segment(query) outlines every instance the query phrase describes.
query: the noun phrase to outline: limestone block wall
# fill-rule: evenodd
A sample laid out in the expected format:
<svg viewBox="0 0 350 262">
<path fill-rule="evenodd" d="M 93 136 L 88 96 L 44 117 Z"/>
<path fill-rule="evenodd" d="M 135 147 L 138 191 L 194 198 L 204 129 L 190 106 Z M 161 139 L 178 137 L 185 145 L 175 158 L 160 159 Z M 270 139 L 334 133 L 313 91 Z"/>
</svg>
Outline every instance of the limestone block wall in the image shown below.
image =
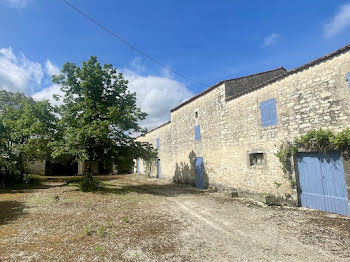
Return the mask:
<svg viewBox="0 0 350 262">
<path fill-rule="evenodd" d="M 204 170 L 207 184 L 212 184 L 211 179 L 217 177 L 219 163 L 222 156 L 222 140 L 221 127 L 226 105 L 225 98 L 225 91 L 224 84 L 221 85 L 181 108 L 171 113 L 172 124 L 171 128 L 172 136 L 174 139 L 174 150 L 175 167 L 177 167 L 177 174 L 183 177 L 185 181 L 194 184 L 195 180 L 195 157 L 203 157 L 204 165 Z M 195 140 L 195 133 L 194 129 L 196 125 L 200 125 L 200 140 Z"/>
<path fill-rule="evenodd" d="M 284 177 L 279 160 L 274 156 L 283 140 L 291 140 L 295 137 L 304 134 L 310 129 L 327 128 L 338 131 L 350 126 L 350 112 L 349 108 L 350 96 L 346 75 L 350 70 L 350 53 L 348 52 L 294 74 L 258 90 L 227 102 L 227 110 L 223 130 L 228 130 L 223 140 L 227 143 L 224 147 L 224 161 L 222 161 L 222 168 L 227 170 L 226 174 L 231 174 L 235 178 L 231 179 L 226 175 L 217 176 L 219 181 L 234 187 L 243 188 L 257 192 L 264 192 L 280 194 L 292 193 L 289 183 Z M 277 108 L 278 124 L 270 127 L 261 127 L 259 106 L 261 102 L 272 98 L 276 98 Z M 249 167 L 248 160 L 248 152 L 262 150 L 266 155 L 266 165 L 258 168 Z M 278 187 L 279 183 L 283 185 Z"/>
<path fill-rule="evenodd" d="M 157 129 L 137 139 L 147 141 L 156 145 L 156 137 L 160 138 L 159 157 L 161 161 L 162 177 L 170 180 L 179 175 L 185 182 L 193 184 L 195 176 L 193 157 L 203 157 L 206 176 L 209 185 L 220 185 L 248 192 L 281 195 L 296 195 L 282 171 L 281 166 L 275 154 L 280 144 L 284 141 L 306 133 L 309 129 L 328 128 L 337 132 L 350 126 L 350 92 L 346 76 L 350 69 L 350 52 L 348 51 L 288 76 L 254 91 L 231 100 L 226 100 L 224 83 L 171 113 L 171 123 Z M 261 126 L 260 103 L 271 98 L 276 98 L 277 117 L 278 121 L 277 125 L 266 127 Z M 250 152 L 260 152 L 264 154 L 264 164 L 259 166 L 249 166 L 249 156 Z M 194 140 L 194 125 L 200 125 L 201 135 L 201 141 Z M 152 168 L 152 175 L 156 176 L 156 168 Z"/>
<path fill-rule="evenodd" d="M 84 174 L 87 170 L 88 169 L 91 174 L 94 175 L 98 175 L 99 173 L 99 165 L 98 161 L 78 161 L 78 175 L 84 175 Z"/>
<path fill-rule="evenodd" d="M 27 161 L 25 164 L 25 171 L 30 174 L 45 175 L 46 169 L 46 160 L 37 160 L 33 161 Z"/>
<path fill-rule="evenodd" d="M 172 125 L 169 123 L 165 125 L 150 132 L 144 137 L 139 137 L 138 140 L 142 141 L 146 141 L 153 145 L 154 148 L 157 148 L 157 138 L 159 138 L 159 143 L 160 147 L 158 149 L 158 157 L 160 160 L 161 177 L 170 180 L 172 179 L 172 172 L 174 168 L 173 161 L 173 150 L 172 150 L 174 142 L 173 142 L 170 130 Z M 157 177 L 157 162 L 155 161 L 151 163 L 147 164 L 147 162 L 141 159 L 139 160 L 140 166 L 140 173 L 145 174 L 151 177 Z"/>
</svg>

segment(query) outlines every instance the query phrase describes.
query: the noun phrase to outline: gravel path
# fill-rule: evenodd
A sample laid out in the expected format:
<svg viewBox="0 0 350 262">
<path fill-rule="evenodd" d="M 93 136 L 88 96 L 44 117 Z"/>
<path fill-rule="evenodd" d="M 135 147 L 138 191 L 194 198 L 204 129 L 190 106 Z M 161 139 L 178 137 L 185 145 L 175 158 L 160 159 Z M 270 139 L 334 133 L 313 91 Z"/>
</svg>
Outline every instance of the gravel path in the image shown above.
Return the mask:
<svg viewBox="0 0 350 262">
<path fill-rule="evenodd" d="M 75 187 L 65 187 L 53 182 L 49 183 L 43 189 L 25 190 L 18 192 L 0 192 L 0 261 L 350 261 L 350 218 L 316 211 L 297 208 L 269 207 L 248 200 L 225 198 L 221 193 L 212 193 L 186 186 L 170 184 L 162 180 L 153 179 L 132 175 L 112 176 L 105 182 L 106 190 L 95 193 L 84 193 L 77 191 Z"/>
</svg>

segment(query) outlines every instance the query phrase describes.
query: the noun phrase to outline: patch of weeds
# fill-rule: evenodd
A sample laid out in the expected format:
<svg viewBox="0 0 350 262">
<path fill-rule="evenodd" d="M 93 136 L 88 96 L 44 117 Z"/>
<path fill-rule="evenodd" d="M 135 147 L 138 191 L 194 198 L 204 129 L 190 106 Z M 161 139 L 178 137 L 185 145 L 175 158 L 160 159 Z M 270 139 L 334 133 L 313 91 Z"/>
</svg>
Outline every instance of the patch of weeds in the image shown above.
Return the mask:
<svg viewBox="0 0 350 262">
<path fill-rule="evenodd" d="M 109 193 L 119 195 L 126 195 L 128 194 L 133 191 L 131 189 L 127 187 L 117 188 L 113 187 L 115 188 L 109 187 L 107 184 L 107 187 L 100 187 L 99 190 L 100 193 Z"/>
<path fill-rule="evenodd" d="M 50 197 L 32 197 L 32 198 L 28 200 L 28 204 L 32 206 L 37 206 L 53 204 L 53 203 L 57 201 L 54 198 Z"/>
<path fill-rule="evenodd" d="M 24 175 L 23 180 L 26 185 L 35 186 L 37 186 L 41 184 L 41 180 L 37 176 L 28 174 L 26 175 Z"/>
<path fill-rule="evenodd" d="M 140 194 L 136 194 L 136 193 L 134 194 L 129 194 L 121 195 L 121 199 L 125 201 L 136 203 L 134 202 L 144 202 L 151 199 L 149 195 Z"/>
<path fill-rule="evenodd" d="M 295 180 L 291 180 L 291 186 L 292 188 L 296 188 L 297 184 Z"/>
<path fill-rule="evenodd" d="M 66 198 L 68 199 L 64 199 L 63 202 L 66 203 L 70 203 L 74 201 L 74 199 L 72 198 Z"/>
<path fill-rule="evenodd" d="M 91 225 L 87 225 L 83 227 L 83 234 L 86 236 L 92 235 L 92 232 Z"/>
<path fill-rule="evenodd" d="M 103 247 L 98 247 L 100 246 L 96 247 L 93 249 L 97 252 L 102 252 L 103 251 Z"/>
<path fill-rule="evenodd" d="M 112 232 L 108 234 L 109 238 L 116 238 L 117 236 L 118 235 L 114 232 Z"/>
<path fill-rule="evenodd" d="M 65 186 L 78 186 L 82 179 L 81 177 L 73 177 L 75 178 L 71 178 L 67 180 L 66 179 Z"/>
<path fill-rule="evenodd" d="M 99 228 L 98 226 L 97 233 L 100 237 L 105 237 L 107 235 L 106 228 L 105 226 L 100 226 Z"/>
<path fill-rule="evenodd" d="M 128 223 L 130 223 L 132 218 L 131 216 L 126 216 L 122 218 L 123 222 Z"/>
<path fill-rule="evenodd" d="M 274 181 L 274 183 L 276 187 L 277 188 L 281 187 L 282 184 L 276 181 Z"/>
<path fill-rule="evenodd" d="M 115 185 L 116 187 L 115 182 L 111 181 L 104 181 L 103 183 L 104 185 L 114 187 Z"/>
<path fill-rule="evenodd" d="M 107 221 L 106 228 L 112 228 L 112 221 L 110 219 Z"/>
</svg>

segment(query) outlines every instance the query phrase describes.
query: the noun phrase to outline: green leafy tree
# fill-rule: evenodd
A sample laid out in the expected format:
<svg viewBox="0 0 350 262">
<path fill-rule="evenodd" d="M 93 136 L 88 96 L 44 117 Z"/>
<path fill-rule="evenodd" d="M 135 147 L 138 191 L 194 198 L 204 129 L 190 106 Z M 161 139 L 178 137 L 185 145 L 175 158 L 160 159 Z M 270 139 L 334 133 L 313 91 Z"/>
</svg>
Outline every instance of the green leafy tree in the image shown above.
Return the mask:
<svg viewBox="0 0 350 262">
<path fill-rule="evenodd" d="M 25 161 L 37 159 L 49 159 L 51 155 L 51 149 L 49 145 L 54 139 L 57 119 L 53 113 L 52 108 L 48 101 L 37 102 L 21 93 L 13 93 L 2 90 L 0 92 L 0 174 L 2 185 L 6 179 L 17 176 L 21 179 L 23 174 Z"/>
<path fill-rule="evenodd" d="M 128 82 L 111 64 L 102 65 L 98 62 L 96 57 L 91 57 L 87 62 L 83 62 L 81 68 L 73 63 L 66 63 L 61 70 L 62 74 L 57 76 L 53 76 L 53 82 L 61 85 L 61 89 L 65 94 L 60 98 L 63 102 L 58 111 L 60 115 L 59 125 L 60 135 L 60 139 L 54 143 L 53 157 L 71 156 L 76 160 L 83 160 L 111 162 L 116 163 L 123 156 L 128 156 L 133 155 L 137 156 L 142 155 L 146 157 L 155 157 L 156 152 L 146 144 L 137 142 L 132 138 L 132 134 L 139 133 L 144 133 L 146 130 L 140 127 L 138 122 L 145 119 L 147 114 L 141 111 L 136 104 L 136 94 L 129 91 L 127 86 Z"/>
</svg>

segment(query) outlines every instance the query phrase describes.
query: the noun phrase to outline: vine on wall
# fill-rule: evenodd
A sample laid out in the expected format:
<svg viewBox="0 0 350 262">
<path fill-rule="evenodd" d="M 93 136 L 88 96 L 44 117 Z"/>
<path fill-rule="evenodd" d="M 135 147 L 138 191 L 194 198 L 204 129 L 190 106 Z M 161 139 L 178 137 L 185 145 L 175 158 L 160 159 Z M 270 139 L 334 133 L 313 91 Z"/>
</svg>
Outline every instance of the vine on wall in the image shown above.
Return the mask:
<svg viewBox="0 0 350 262">
<path fill-rule="evenodd" d="M 329 130 L 320 129 L 318 130 L 309 130 L 306 134 L 296 138 L 291 142 L 286 141 L 281 144 L 279 150 L 275 155 L 279 158 L 279 160 L 282 164 L 282 169 L 285 174 L 287 173 L 291 165 L 291 157 L 299 152 L 317 152 L 326 153 L 334 150 L 338 150 L 344 153 L 350 153 L 350 129 L 348 128 L 336 134 Z"/>
</svg>

